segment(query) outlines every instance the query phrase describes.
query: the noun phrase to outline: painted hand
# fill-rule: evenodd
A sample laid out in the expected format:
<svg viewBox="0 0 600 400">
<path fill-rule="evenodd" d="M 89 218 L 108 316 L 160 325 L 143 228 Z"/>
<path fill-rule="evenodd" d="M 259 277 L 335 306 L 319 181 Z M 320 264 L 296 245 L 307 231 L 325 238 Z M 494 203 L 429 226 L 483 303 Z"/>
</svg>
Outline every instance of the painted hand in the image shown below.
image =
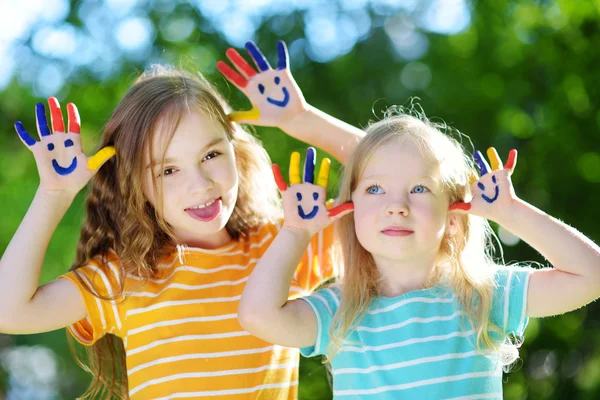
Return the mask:
<svg viewBox="0 0 600 400">
<path fill-rule="evenodd" d="M 327 157 L 322 160 L 316 186 L 313 184 L 315 167 L 316 151 L 313 147 L 307 149 L 304 171 L 304 183 L 302 183 L 300 175 L 300 154 L 296 152 L 292 153 L 291 158 L 289 176 L 291 180 L 289 189 L 277 164 L 272 166 L 274 176 L 278 187 L 283 197 L 284 209 L 284 227 L 307 231 L 311 237 L 337 219 L 353 211 L 353 204 L 349 202 L 327 210 L 325 199 L 331 161 Z"/>
<path fill-rule="evenodd" d="M 92 157 L 88 158 L 83 154 L 80 136 L 80 118 L 76 106 L 72 103 L 67 104 L 68 118 L 68 131 L 65 127 L 59 103 L 56 98 L 50 97 L 48 101 L 51 113 L 53 131 L 52 135 L 48 125 L 44 106 L 41 102 L 36 105 L 36 117 L 38 134 L 40 138 L 39 142 L 32 138 L 19 121 L 15 123 L 15 128 L 21 140 L 34 155 L 40 177 L 40 185 L 44 190 L 54 192 L 67 192 L 75 194 L 85 185 L 102 165 L 106 161 L 115 154 L 114 147 L 105 147 Z"/>
<path fill-rule="evenodd" d="M 246 49 L 251 56 L 259 72 L 250 66 L 235 49 L 230 48 L 226 51 L 226 55 L 238 72 L 233 69 L 222 60 L 217 63 L 218 70 L 247 97 L 253 105 L 250 111 L 235 111 L 230 114 L 230 119 L 237 122 L 263 126 L 280 126 L 306 109 L 307 104 L 299 88 L 291 74 L 289 66 L 289 57 L 286 45 L 281 40 L 277 44 L 279 62 L 277 69 L 272 69 L 268 62 L 257 46 L 252 42 L 246 42 Z"/>
<path fill-rule="evenodd" d="M 472 187 L 473 199 L 468 203 L 460 202 L 452 204 L 449 209 L 451 211 L 461 211 L 466 212 L 486 218 L 498 222 L 502 219 L 502 216 L 510 212 L 510 207 L 517 198 L 510 178 L 515 168 L 517 159 L 517 151 L 513 149 L 509 153 L 506 165 L 503 167 L 502 163 L 494 147 L 490 147 L 487 152 L 488 156 L 492 165 L 492 169 L 478 150 L 474 154 L 474 159 L 479 169 L 481 177 L 480 179 L 472 183 Z"/>
</svg>

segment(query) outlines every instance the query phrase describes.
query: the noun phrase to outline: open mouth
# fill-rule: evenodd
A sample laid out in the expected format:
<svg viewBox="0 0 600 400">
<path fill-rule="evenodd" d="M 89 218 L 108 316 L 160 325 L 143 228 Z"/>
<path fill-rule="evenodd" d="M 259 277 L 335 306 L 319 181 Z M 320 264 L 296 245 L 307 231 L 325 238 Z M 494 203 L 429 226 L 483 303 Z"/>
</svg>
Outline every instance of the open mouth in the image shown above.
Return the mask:
<svg viewBox="0 0 600 400">
<path fill-rule="evenodd" d="M 200 221 L 205 222 L 209 222 L 215 219 L 220 213 L 222 206 L 222 201 L 221 197 L 220 197 L 209 201 L 209 202 L 185 209 L 185 212 L 193 218 Z"/>
<path fill-rule="evenodd" d="M 54 158 L 52 161 L 52 165 L 55 171 L 60 175 L 67 175 L 71 173 L 76 169 L 77 165 L 77 159 L 75 156 L 72 161 L 70 165 L 66 168 L 59 165 L 57 161 Z"/>
<path fill-rule="evenodd" d="M 269 97 L 267 97 L 267 101 L 270 103 L 280 107 L 285 107 L 288 103 L 290 99 L 290 95 L 287 89 L 288 88 L 282 87 L 282 91 L 284 95 L 284 99 L 282 100 L 276 100 Z"/>
</svg>

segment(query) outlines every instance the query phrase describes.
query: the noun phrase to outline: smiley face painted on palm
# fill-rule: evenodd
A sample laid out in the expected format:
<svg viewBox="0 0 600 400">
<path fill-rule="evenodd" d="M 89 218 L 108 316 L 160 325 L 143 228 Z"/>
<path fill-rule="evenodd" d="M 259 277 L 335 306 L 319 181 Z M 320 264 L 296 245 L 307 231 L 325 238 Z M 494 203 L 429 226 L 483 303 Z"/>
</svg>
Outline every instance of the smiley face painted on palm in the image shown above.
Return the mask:
<svg viewBox="0 0 600 400">
<path fill-rule="evenodd" d="M 73 157 L 72 161 L 68 167 L 62 167 L 56 159 L 52 159 L 52 165 L 55 171 L 60 175 L 67 175 L 73 172 L 77 167 L 77 158 Z M 72 147 L 74 144 L 71 139 L 66 139 L 64 142 L 64 147 L 67 148 Z M 56 148 L 54 143 L 48 143 L 47 145 L 48 151 L 52 151 Z"/>
<path fill-rule="evenodd" d="M 495 176 L 492 176 L 492 181 L 494 184 L 494 194 L 491 198 L 485 194 L 486 188 L 484 184 L 480 182 L 478 182 L 478 186 L 484 193 L 481 195 L 484 200 L 490 204 L 494 202 L 498 199 L 499 195 L 499 186 L 497 185 L 497 181 Z"/>
<path fill-rule="evenodd" d="M 312 210 L 308 213 L 305 212 L 303 207 L 301 203 L 303 199 L 302 193 L 298 192 L 296 194 L 297 199 L 300 204 L 298 204 L 298 212 L 299 216 L 303 219 L 313 219 L 317 214 L 319 210 L 319 207 L 316 203 L 313 207 Z M 319 196 L 318 192 L 313 192 L 312 197 L 315 202 L 317 202 L 319 198 Z"/>
<path fill-rule="evenodd" d="M 478 187 L 482 192 L 481 197 L 488 203 L 494 203 L 498 199 L 500 192 L 499 185 L 498 187 L 496 176 L 492 174 L 491 180 L 493 184 L 493 190 L 488 183 L 487 191 L 485 184 L 481 182 L 476 183 Z M 479 169 L 481 177 L 483 177 L 488 174 L 491 170 L 488 164 L 482 154 L 477 150 L 474 154 L 474 159 Z M 493 193 L 493 196 L 488 196 L 489 192 Z"/>
<path fill-rule="evenodd" d="M 283 99 L 280 100 L 274 99 L 268 96 L 266 98 L 269 103 L 279 107 L 285 107 L 288 103 L 290 99 L 290 93 L 286 87 L 281 87 L 281 91 L 283 94 Z M 258 83 L 258 88 L 261 94 L 265 94 L 265 87 L 262 83 Z M 277 75 L 274 79 L 274 84 L 279 86 L 281 79 Z"/>
</svg>

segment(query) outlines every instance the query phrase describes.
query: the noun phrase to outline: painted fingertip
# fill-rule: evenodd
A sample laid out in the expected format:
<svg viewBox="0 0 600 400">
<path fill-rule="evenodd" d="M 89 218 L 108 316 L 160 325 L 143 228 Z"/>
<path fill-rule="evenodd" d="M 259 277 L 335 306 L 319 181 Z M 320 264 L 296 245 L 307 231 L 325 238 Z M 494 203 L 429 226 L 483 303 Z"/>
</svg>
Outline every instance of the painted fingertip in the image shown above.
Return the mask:
<svg viewBox="0 0 600 400">
<path fill-rule="evenodd" d="M 24 127 L 21 121 L 17 121 L 14 125 L 16 131 L 19 136 L 24 143 L 28 146 L 33 146 L 36 142 L 29 134 Z"/>
<path fill-rule="evenodd" d="M 51 134 L 47 121 L 47 119 L 45 111 L 45 107 L 43 103 L 37 103 L 36 106 L 36 116 L 38 124 L 39 131 L 41 137 L 50 136 Z"/>
</svg>

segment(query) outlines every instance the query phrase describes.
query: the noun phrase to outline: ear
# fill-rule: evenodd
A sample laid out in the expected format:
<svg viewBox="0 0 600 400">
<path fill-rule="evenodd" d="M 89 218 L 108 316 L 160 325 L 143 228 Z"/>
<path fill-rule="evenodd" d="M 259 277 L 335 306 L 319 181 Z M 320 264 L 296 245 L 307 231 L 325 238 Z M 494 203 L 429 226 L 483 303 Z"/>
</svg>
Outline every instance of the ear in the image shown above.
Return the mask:
<svg viewBox="0 0 600 400">
<path fill-rule="evenodd" d="M 455 213 L 449 213 L 447 217 L 446 232 L 447 236 L 453 236 L 457 234 L 460 230 L 459 214 Z"/>
</svg>

